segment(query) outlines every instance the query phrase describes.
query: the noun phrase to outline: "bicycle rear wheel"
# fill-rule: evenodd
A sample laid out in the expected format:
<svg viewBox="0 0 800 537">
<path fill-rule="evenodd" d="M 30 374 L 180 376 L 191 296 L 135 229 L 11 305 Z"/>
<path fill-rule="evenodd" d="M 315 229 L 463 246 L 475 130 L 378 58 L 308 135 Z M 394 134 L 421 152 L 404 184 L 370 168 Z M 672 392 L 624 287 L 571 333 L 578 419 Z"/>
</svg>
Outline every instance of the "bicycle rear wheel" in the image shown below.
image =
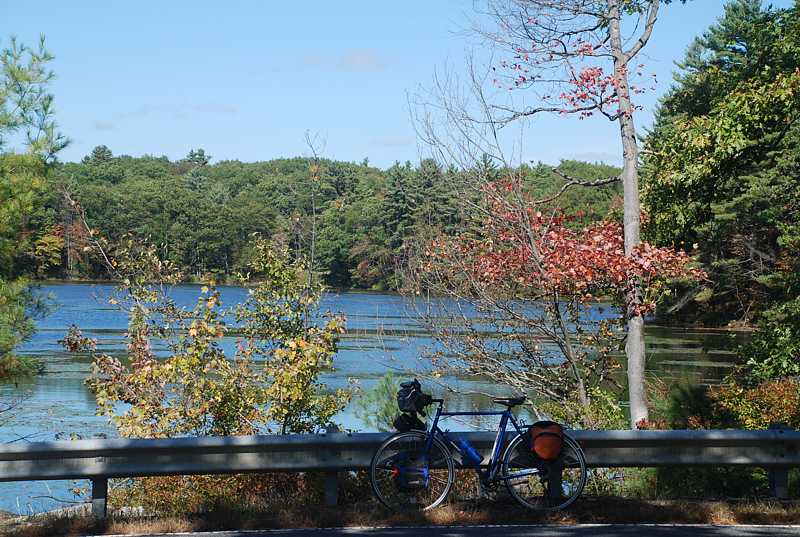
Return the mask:
<svg viewBox="0 0 800 537">
<path fill-rule="evenodd" d="M 375 495 L 384 506 L 392 510 L 429 510 L 441 504 L 447 496 L 452 486 L 455 472 L 453 462 L 448 449 L 438 438 L 434 438 L 429 451 L 425 450 L 427 435 L 421 432 L 408 432 L 397 434 L 387 439 L 378 449 L 373 457 L 370 467 L 370 480 Z"/>
<path fill-rule="evenodd" d="M 504 455 L 501 475 L 510 493 L 518 503 L 532 510 L 551 511 L 563 509 L 572 504 L 580 495 L 586 483 L 587 473 L 585 458 L 582 450 L 575 440 L 564 434 L 563 450 L 556 461 L 544 461 L 531 452 L 529 443 L 524 441 L 523 435 L 518 435 L 509 445 Z"/>
</svg>

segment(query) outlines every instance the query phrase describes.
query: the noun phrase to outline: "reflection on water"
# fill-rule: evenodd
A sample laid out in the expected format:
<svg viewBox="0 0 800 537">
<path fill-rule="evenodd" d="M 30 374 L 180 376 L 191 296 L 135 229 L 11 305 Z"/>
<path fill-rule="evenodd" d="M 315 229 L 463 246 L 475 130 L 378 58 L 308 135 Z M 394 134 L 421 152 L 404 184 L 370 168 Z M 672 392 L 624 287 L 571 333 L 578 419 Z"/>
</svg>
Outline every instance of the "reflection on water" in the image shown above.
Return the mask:
<svg viewBox="0 0 800 537">
<path fill-rule="evenodd" d="M 112 354 L 123 353 L 127 316 L 107 303 L 114 287 L 104 284 L 43 285 L 41 291 L 53 298 L 57 308 L 39 322 L 39 330 L 20 351 L 43 358 L 47 369 L 44 375 L 16 384 L 0 384 L 0 397 L 6 399 L 24 396 L 28 398 L 18 411 L 14 422 L 0 427 L 0 441 L 52 440 L 57 438 L 111 436 L 116 433 L 104 417 L 95 416 L 94 398 L 83 383 L 90 370 L 90 357 L 86 354 L 65 352 L 57 342 L 65 333 L 70 324 L 77 324 L 86 336 L 98 339 L 98 350 Z M 386 371 L 423 371 L 428 366 L 420 357 L 425 347 L 433 345 L 433 340 L 417 320 L 412 305 L 398 295 L 354 292 L 339 294 L 325 294 L 321 309 L 346 314 L 348 331 L 335 361 L 335 370 L 325 375 L 324 382 L 332 388 L 348 387 L 355 378 L 361 390 L 369 390 Z M 691 377 L 696 382 L 717 383 L 734 363 L 733 350 L 742 336 L 732 336 L 724 332 L 649 326 L 647 330 L 648 366 L 660 377 L 666 379 Z M 0 509 L 16 512 L 40 511 L 60 505 L 53 498 L 69 499 L 70 483 L 56 482 L 0 483 Z M 470 410 L 487 407 L 490 403 L 480 395 L 446 395 L 449 410 Z M 484 379 L 450 378 L 445 380 L 465 391 L 501 393 L 503 389 Z M 200 286 L 184 285 L 175 288 L 172 294 L 177 303 L 186 307 L 194 305 Z M 246 290 L 238 287 L 220 287 L 223 302 L 230 307 L 245 298 Z M 352 404 L 336 418 L 346 429 L 361 430 L 365 427 L 355 418 Z M 493 427 L 494 423 L 477 421 L 471 418 L 459 418 L 446 427 L 459 430 L 471 426 Z M 232 353 L 236 338 L 226 338 L 222 346 Z"/>
</svg>

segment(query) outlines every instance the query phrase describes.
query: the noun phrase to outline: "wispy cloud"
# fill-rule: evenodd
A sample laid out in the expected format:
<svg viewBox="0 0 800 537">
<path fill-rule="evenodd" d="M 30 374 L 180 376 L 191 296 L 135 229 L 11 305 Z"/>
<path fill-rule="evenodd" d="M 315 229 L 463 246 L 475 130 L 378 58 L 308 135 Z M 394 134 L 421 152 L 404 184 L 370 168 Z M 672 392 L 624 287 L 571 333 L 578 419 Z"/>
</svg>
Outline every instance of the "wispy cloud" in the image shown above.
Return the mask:
<svg viewBox="0 0 800 537">
<path fill-rule="evenodd" d="M 237 107 L 223 103 L 208 102 L 192 105 L 181 105 L 177 106 L 165 104 L 145 104 L 123 113 L 119 114 L 119 119 L 139 119 L 151 116 L 170 117 L 176 120 L 185 120 L 193 116 L 201 115 L 218 117 L 227 116 L 229 117 L 237 115 L 239 111 Z"/>
<path fill-rule="evenodd" d="M 361 70 L 368 71 L 379 70 L 384 67 L 384 62 L 375 51 L 368 49 L 352 49 L 345 53 L 338 63 L 338 67 L 350 70 Z"/>
<path fill-rule="evenodd" d="M 237 107 L 221 103 L 206 103 L 202 104 L 196 105 L 193 108 L 195 112 L 218 116 L 233 116 L 238 115 L 239 111 Z"/>
<path fill-rule="evenodd" d="M 116 129 L 113 123 L 108 122 L 99 120 L 92 123 L 93 128 L 98 131 L 108 131 Z"/>
<path fill-rule="evenodd" d="M 404 136 L 384 136 L 373 139 L 372 143 L 376 145 L 388 147 L 403 147 L 412 145 L 415 142 L 412 138 Z"/>
</svg>

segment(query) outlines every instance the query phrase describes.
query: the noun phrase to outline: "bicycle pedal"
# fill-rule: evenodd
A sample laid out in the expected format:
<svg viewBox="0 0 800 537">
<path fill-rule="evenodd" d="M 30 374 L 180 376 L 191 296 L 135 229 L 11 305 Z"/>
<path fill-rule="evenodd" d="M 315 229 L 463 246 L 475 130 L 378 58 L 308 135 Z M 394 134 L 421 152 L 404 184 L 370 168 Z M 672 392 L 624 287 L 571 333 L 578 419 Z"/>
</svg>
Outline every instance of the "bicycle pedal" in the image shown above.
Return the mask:
<svg viewBox="0 0 800 537">
<path fill-rule="evenodd" d="M 478 496 L 480 498 L 488 498 L 497 491 L 498 487 L 496 482 L 485 482 L 481 480 L 477 482 Z"/>
</svg>

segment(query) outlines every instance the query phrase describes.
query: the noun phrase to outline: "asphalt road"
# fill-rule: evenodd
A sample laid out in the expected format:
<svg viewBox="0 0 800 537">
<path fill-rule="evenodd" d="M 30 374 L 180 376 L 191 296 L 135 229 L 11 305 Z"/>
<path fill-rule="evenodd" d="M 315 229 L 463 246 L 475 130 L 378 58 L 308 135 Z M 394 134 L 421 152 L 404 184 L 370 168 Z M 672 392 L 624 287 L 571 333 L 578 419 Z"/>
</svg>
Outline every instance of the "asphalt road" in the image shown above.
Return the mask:
<svg viewBox="0 0 800 537">
<path fill-rule="evenodd" d="M 608 525 L 546 526 L 528 525 L 524 526 L 467 526 L 367 528 L 308 529 L 290 530 L 201 532 L 188 534 L 158 534 L 150 537 L 327 537 L 350 536 L 412 537 L 416 536 L 445 537 L 605 537 L 619 536 L 626 537 L 765 537 L 800 536 L 800 526 L 719 526 L 697 525 Z"/>
</svg>

